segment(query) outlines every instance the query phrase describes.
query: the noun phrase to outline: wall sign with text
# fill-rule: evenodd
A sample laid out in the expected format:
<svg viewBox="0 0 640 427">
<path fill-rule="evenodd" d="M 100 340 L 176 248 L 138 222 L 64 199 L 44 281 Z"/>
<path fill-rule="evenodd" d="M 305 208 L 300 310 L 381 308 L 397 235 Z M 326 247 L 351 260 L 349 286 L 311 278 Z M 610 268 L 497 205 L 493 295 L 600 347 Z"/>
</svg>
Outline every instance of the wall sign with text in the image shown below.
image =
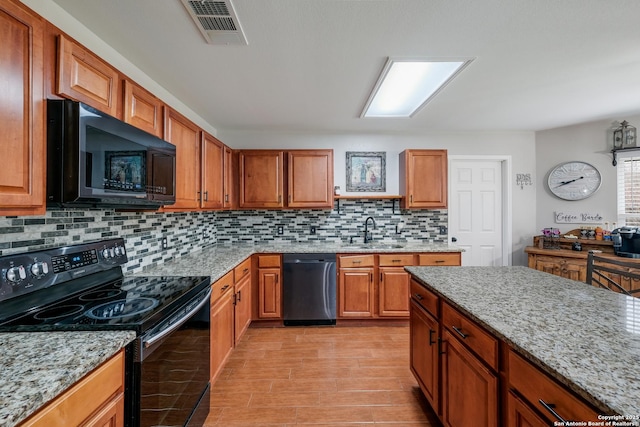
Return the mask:
<svg viewBox="0 0 640 427">
<path fill-rule="evenodd" d="M 597 212 L 575 212 L 559 211 L 554 213 L 555 217 L 555 223 L 575 223 L 579 224 L 592 223 L 603 223 L 603 218 L 601 214 Z"/>
</svg>

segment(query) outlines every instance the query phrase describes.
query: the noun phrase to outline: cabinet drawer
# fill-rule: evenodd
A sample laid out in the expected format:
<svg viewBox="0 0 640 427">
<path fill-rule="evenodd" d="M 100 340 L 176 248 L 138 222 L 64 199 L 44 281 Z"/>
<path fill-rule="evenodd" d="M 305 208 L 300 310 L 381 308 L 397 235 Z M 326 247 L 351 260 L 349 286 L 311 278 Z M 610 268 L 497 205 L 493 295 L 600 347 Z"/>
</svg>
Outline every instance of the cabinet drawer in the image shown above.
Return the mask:
<svg viewBox="0 0 640 427">
<path fill-rule="evenodd" d="M 352 267 L 367 267 L 374 266 L 375 262 L 374 255 L 347 255 L 345 256 L 339 256 L 340 268 Z"/>
<path fill-rule="evenodd" d="M 411 279 L 410 286 L 411 298 L 414 300 L 437 319 L 439 318 L 438 307 L 438 302 L 439 298 L 436 294 L 427 289 L 414 279 Z"/>
<path fill-rule="evenodd" d="M 281 259 L 280 255 L 259 255 L 258 258 L 258 267 L 261 268 L 273 268 L 273 267 L 277 268 L 281 267 Z"/>
<path fill-rule="evenodd" d="M 414 265 L 414 254 L 399 254 L 383 254 L 379 255 L 379 266 L 410 266 Z"/>
<path fill-rule="evenodd" d="M 234 271 L 230 271 L 212 284 L 211 304 L 215 302 L 228 291 L 233 288 L 234 282 Z"/>
<path fill-rule="evenodd" d="M 461 257 L 460 253 L 456 252 L 457 253 L 437 253 L 419 254 L 418 259 L 418 265 L 423 266 L 461 266 Z"/>
<path fill-rule="evenodd" d="M 498 340 L 484 330 L 479 326 L 465 316 L 449 305 L 445 303 L 442 308 L 442 323 L 455 337 L 460 339 L 466 346 L 474 352 L 490 366 L 494 369 L 497 369 L 498 359 Z"/>
<path fill-rule="evenodd" d="M 592 409 L 569 391 L 555 382 L 553 379 L 510 349 L 508 359 L 508 375 L 510 387 L 516 390 L 534 407 L 550 421 L 558 421 L 541 402 L 542 400 L 561 417 L 566 420 L 596 421 L 598 413 Z"/>
<path fill-rule="evenodd" d="M 234 268 L 234 280 L 236 283 L 240 280 L 245 276 L 249 274 L 251 270 L 251 258 L 247 258 L 247 259 Z"/>
</svg>

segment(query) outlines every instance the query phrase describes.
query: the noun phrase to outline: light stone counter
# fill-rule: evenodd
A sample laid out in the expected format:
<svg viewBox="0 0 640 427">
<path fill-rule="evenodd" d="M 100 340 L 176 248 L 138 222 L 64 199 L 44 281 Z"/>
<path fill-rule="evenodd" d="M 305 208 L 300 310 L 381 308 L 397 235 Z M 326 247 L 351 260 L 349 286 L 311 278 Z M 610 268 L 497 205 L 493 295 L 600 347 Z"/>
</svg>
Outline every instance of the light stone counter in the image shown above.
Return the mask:
<svg viewBox="0 0 640 427">
<path fill-rule="evenodd" d="M 131 331 L 104 331 L 86 332 L 75 331 L 71 332 L 14 332 L 0 333 L 0 426 L 7 427 L 14 426 L 41 408 L 113 355 L 122 348 L 135 339 L 135 333 Z"/>
<path fill-rule="evenodd" d="M 548 373 L 605 412 L 614 412 L 622 415 L 640 416 L 640 299 L 627 296 L 525 267 L 406 267 L 411 274 L 434 291 Z"/>
<path fill-rule="evenodd" d="M 384 243 L 356 244 L 352 245 L 326 242 L 309 242 L 299 243 L 293 242 L 291 243 L 263 243 L 255 245 L 219 245 L 199 250 L 157 266 L 149 268 L 142 272 L 133 274 L 137 276 L 211 276 L 212 281 L 217 280 L 248 257 L 255 253 L 375 253 L 462 252 L 461 248 L 443 243 Z"/>
</svg>

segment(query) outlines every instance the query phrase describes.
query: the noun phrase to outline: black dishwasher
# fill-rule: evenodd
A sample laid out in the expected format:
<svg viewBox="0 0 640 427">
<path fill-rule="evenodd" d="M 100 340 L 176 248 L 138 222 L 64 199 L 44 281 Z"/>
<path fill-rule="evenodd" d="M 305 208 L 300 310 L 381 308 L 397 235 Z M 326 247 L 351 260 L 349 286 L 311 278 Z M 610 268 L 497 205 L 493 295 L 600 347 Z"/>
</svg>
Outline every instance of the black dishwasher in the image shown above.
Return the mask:
<svg viewBox="0 0 640 427">
<path fill-rule="evenodd" d="M 304 254 L 283 254 L 283 318 L 285 326 L 320 325 L 336 325 L 336 253 L 306 253 Z"/>
</svg>

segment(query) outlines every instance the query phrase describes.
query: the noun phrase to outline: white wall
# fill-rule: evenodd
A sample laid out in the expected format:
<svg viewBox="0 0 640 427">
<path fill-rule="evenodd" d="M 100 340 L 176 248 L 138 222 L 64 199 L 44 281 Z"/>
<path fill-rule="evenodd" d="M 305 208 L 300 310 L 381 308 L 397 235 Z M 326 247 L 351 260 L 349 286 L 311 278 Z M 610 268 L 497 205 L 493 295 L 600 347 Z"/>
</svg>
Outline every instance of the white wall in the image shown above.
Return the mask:
<svg viewBox="0 0 640 427">
<path fill-rule="evenodd" d="M 490 155 L 511 156 L 513 174 L 512 217 L 512 264 L 517 265 L 527 265 L 523 247 L 531 244 L 532 237 L 536 232 L 536 222 L 535 215 L 536 195 L 535 186 L 515 187 L 515 174 L 520 173 L 528 173 L 535 176 L 535 137 L 533 132 L 435 132 L 420 134 L 347 134 L 272 133 L 241 131 L 229 131 L 220 129 L 218 137 L 228 145 L 236 149 L 264 148 L 287 149 L 330 148 L 334 150 L 334 163 L 335 185 L 340 185 L 345 195 L 346 181 L 345 155 L 346 151 L 385 151 L 387 159 L 387 194 L 399 194 L 398 165 L 399 154 L 403 149 L 416 148 L 447 148 L 449 155 Z"/>
<path fill-rule="evenodd" d="M 541 228 L 550 227 L 559 228 L 561 232 L 579 228 L 582 224 L 555 224 L 554 219 L 554 213 L 560 211 L 571 211 L 601 213 L 603 221 L 617 222 L 616 169 L 612 164 L 612 129 L 618 125 L 618 121 L 627 120 L 633 125 L 640 125 L 640 116 L 631 116 L 607 120 L 603 120 L 537 132 L 536 139 L 537 178 L 536 183 L 537 190 L 536 223 L 536 230 L 539 235 Z M 592 164 L 600 171 L 602 178 L 602 184 L 600 188 L 593 196 L 581 201 L 564 201 L 554 196 L 548 189 L 546 184 L 549 172 L 553 167 L 562 162 L 572 160 L 583 161 Z"/>
</svg>

